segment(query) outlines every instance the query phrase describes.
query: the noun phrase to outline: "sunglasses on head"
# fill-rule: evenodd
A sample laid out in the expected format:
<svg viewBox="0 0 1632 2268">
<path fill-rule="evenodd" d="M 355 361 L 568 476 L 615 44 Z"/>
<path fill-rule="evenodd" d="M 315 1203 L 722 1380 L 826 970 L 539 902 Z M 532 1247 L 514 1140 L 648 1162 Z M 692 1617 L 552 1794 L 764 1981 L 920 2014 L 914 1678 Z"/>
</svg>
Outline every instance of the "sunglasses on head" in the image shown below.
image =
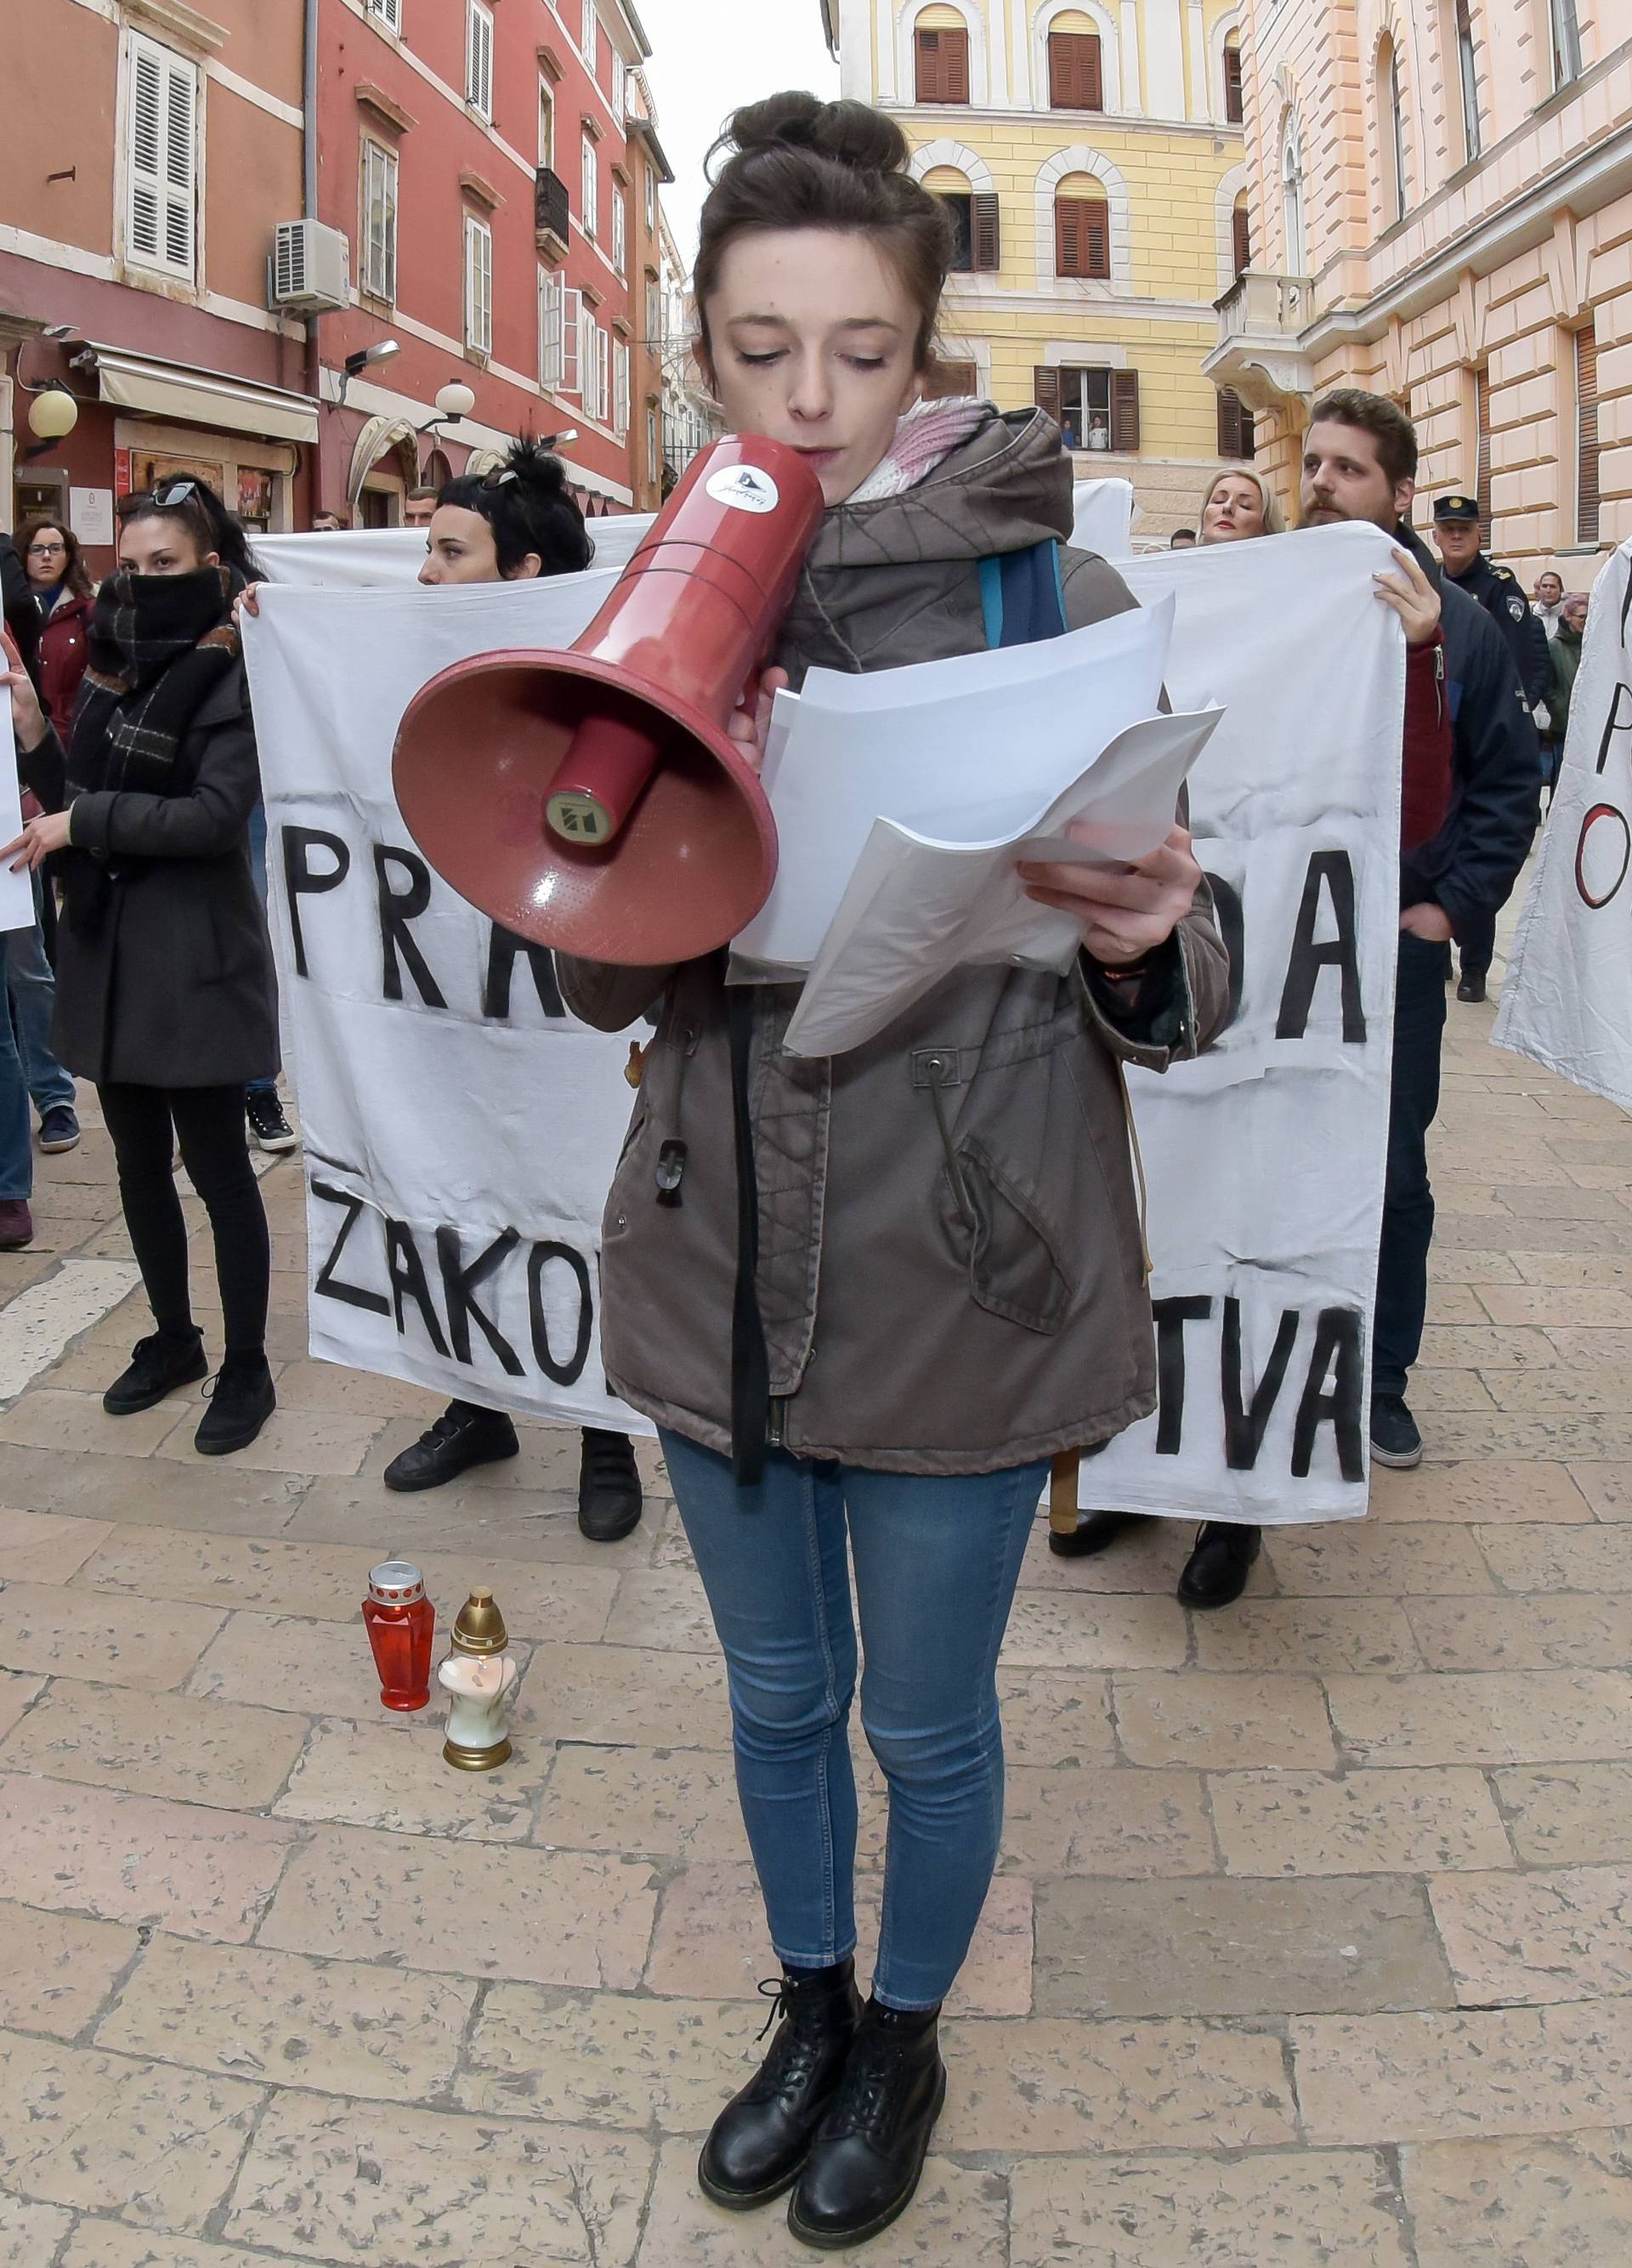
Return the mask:
<svg viewBox="0 0 1632 2268">
<path fill-rule="evenodd" d="M 177 506 L 200 493 L 201 482 L 190 476 L 173 476 L 156 484 L 151 490 L 128 495 L 119 499 L 118 509 L 121 515 L 128 515 L 142 505 L 151 504 L 165 510 Z"/>
<path fill-rule="evenodd" d="M 505 467 L 492 469 L 483 477 L 482 485 L 485 490 L 496 490 L 517 481 L 518 475 L 513 468 Z"/>
</svg>

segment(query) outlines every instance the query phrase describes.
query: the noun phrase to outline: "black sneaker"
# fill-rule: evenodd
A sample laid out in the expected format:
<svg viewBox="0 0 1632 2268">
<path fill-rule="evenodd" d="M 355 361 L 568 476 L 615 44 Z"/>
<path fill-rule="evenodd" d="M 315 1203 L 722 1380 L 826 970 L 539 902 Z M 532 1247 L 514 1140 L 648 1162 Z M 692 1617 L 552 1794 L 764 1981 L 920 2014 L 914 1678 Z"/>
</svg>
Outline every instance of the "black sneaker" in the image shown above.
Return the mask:
<svg viewBox="0 0 1632 2268">
<path fill-rule="evenodd" d="M 158 1332 L 138 1342 L 132 1351 L 131 1363 L 104 1393 L 103 1408 L 114 1417 L 136 1414 L 156 1404 L 178 1388 L 199 1381 L 209 1374 L 200 1332 L 195 1330 L 189 1338 L 167 1340 Z"/>
<path fill-rule="evenodd" d="M 396 1492 L 415 1492 L 434 1488 L 452 1480 L 474 1465 L 511 1458 L 518 1454 L 519 1444 L 513 1422 L 506 1413 L 482 1409 L 456 1399 L 421 1437 L 391 1461 L 383 1474 L 384 1485 Z"/>
<path fill-rule="evenodd" d="M 195 1435 L 195 1447 L 202 1455 L 218 1455 L 238 1451 L 254 1442 L 276 1408 L 276 1395 L 269 1368 L 264 1355 L 254 1357 L 227 1357 L 209 1390 L 209 1405 Z"/>
<path fill-rule="evenodd" d="M 1457 987 L 1456 997 L 1459 1002 L 1468 1004 L 1484 1004 L 1488 998 L 1486 976 L 1483 972 L 1464 970 Z"/>
<path fill-rule="evenodd" d="M 587 1539 L 606 1543 L 617 1541 L 631 1533 L 641 1519 L 643 1507 L 642 1487 L 631 1440 L 621 1432 L 583 1428 L 578 1497 L 578 1527 Z"/>
<path fill-rule="evenodd" d="M 246 1092 L 246 1115 L 249 1130 L 257 1145 L 266 1152 L 283 1152 L 297 1147 L 298 1138 L 288 1121 L 275 1089 L 252 1088 Z"/>
<path fill-rule="evenodd" d="M 77 1146 L 81 1138 L 81 1128 L 75 1110 L 68 1105 L 56 1105 L 42 1113 L 39 1132 L 40 1148 L 44 1154 L 55 1154 L 67 1152 Z"/>
<path fill-rule="evenodd" d="M 1401 1395 L 1373 1394 L 1370 1417 L 1370 1444 L 1372 1461 L 1390 1469 L 1410 1470 L 1421 1464 L 1423 1452 L 1420 1431 Z"/>
</svg>

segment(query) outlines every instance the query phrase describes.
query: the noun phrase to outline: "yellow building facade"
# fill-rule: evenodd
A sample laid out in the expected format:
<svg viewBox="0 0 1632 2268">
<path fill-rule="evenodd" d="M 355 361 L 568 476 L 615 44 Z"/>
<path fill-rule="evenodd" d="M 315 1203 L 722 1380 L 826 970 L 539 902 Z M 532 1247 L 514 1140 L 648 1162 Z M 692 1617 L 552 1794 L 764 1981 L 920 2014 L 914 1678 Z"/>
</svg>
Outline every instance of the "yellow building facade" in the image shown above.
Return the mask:
<svg viewBox="0 0 1632 2268">
<path fill-rule="evenodd" d="M 946 391 L 970 384 L 1006 409 L 1039 401 L 1060 418 L 1085 475 L 1121 475 L 1133 480 L 1143 541 L 1194 522 L 1201 487 L 1217 465 L 1250 451 L 1251 424 L 1202 369 L 1218 336 L 1215 306 L 1246 259 L 1246 177 L 1241 115 L 1240 0 L 820 0 L 845 92 L 898 117 L 914 150 L 914 173 L 952 203 L 959 225 L 960 266 L 950 283 L 940 333 Z"/>
</svg>

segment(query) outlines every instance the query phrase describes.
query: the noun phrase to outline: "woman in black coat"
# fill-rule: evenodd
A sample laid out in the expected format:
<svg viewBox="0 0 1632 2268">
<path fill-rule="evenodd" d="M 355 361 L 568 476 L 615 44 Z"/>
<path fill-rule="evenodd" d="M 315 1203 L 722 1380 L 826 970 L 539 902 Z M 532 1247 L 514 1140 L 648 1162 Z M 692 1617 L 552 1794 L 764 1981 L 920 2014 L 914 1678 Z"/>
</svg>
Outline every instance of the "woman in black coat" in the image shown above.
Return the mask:
<svg viewBox="0 0 1632 2268">
<path fill-rule="evenodd" d="M 231 600 L 248 563 L 242 532 L 203 482 L 180 478 L 127 505 L 121 527 L 119 571 L 101 586 L 90 627 L 90 661 L 66 751 L 18 668 L 10 674 L 21 772 L 46 809 L 0 855 L 28 867 L 62 851 L 66 912 L 59 934 L 54 1051 L 69 1070 L 94 1082 L 116 1155 L 121 1204 L 157 1327 L 103 1398 L 111 1415 L 132 1414 L 208 1373 L 201 1334 L 190 1310 L 186 1226 L 173 1171 L 173 1138 L 210 1219 L 224 1324 L 225 1356 L 195 1442 L 202 1454 L 223 1454 L 252 1442 L 276 1405 L 264 1347 L 269 1267 L 268 1224 L 245 1141 L 244 1087 L 277 1062 L 276 994 L 270 946 L 247 856 L 247 823 L 260 792 L 256 746 Z"/>
</svg>

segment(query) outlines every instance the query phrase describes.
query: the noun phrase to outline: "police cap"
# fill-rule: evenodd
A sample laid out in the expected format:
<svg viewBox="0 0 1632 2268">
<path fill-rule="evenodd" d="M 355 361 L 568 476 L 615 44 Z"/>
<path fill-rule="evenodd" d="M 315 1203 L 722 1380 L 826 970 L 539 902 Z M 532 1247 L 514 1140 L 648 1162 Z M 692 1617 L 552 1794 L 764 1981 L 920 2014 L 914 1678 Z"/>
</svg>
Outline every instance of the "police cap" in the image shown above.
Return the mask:
<svg viewBox="0 0 1632 2268">
<path fill-rule="evenodd" d="M 1437 498 L 1433 510 L 1434 523 L 1478 523 L 1481 516 L 1478 504 L 1474 499 L 1460 494 L 1449 494 Z"/>
</svg>

